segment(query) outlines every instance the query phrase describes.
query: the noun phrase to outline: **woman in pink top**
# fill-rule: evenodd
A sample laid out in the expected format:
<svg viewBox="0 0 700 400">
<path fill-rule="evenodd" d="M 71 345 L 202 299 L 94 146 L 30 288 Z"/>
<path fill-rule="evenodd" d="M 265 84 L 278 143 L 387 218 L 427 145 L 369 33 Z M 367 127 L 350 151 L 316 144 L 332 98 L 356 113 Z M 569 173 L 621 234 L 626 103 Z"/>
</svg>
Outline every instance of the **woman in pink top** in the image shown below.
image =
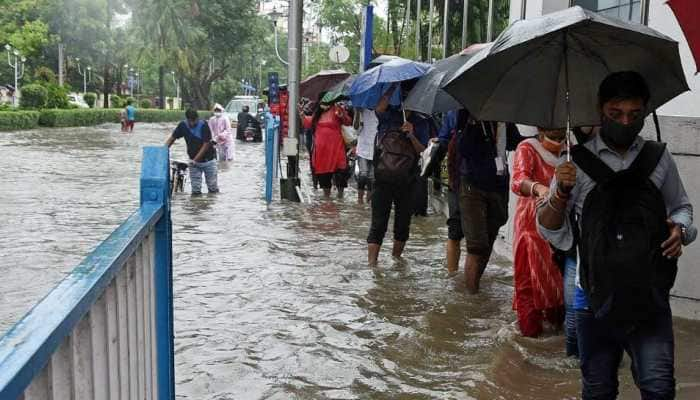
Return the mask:
<svg viewBox="0 0 700 400">
<path fill-rule="evenodd" d="M 210 119 L 208 123 L 212 134 L 212 138 L 216 143 L 216 147 L 219 161 L 231 161 L 233 158 L 234 143 L 233 136 L 233 132 L 230 119 L 224 115 L 224 107 L 217 103 L 212 110 L 214 114 Z"/>
</svg>

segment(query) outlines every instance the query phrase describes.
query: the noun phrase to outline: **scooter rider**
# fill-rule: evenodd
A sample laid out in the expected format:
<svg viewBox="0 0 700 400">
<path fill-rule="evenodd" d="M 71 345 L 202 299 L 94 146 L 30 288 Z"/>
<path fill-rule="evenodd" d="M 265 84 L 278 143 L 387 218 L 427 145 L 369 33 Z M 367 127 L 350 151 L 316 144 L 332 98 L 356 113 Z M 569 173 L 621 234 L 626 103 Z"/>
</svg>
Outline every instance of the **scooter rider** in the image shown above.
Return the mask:
<svg viewBox="0 0 700 400">
<path fill-rule="evenodd" d="M 242 111 L 238 113 L 237 118 L 237 129 L 236 138 L 239 140 L 245 140 L 244 132 L 251 122 L 252 117 L 249 112 L 249 107 L 246 105 L 242 107 Z"/>
</svg>

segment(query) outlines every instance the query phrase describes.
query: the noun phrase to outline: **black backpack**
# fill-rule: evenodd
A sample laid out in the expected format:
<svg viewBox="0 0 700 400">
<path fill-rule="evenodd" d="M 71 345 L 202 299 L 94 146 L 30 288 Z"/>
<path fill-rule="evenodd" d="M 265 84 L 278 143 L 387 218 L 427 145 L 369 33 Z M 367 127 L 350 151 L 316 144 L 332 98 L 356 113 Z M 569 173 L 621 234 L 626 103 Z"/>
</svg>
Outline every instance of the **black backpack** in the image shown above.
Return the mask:
<svg viewBox="0 0 700 400">
<path fill-rule="evenodd" d="M 374 160 L 375 168 L 375 179 L 382 182 L 398 184 L 407 184 L 412 182 L 416 178 L 418 171 L 418 156 L 409 138 L 407 138 L 405 133 L 397 129 L 393 129 L 388 131 L 381 136 L 377 143 Z"/>
<path fill-rule="evenodd" d="M 587 196 L 581 213 L 579 245 L 581 285 L 588 296 L 592 308 L 598 318 L 606 318 L 619 322 L 635 322 L 647 319 L 668 306 L 668 294 L 674 282 L 677 269 L 677 260 L 664 258 L 660 244 L 671 235 L 666 222 L 667 214 L 662 193 L 649 178 L 665 151 L 665 144 L 647 141 L 637 157 L 628 169 L 615 172 L 589 150 L 580 145 L 572 149 L 573 160 L 596 184 Z"/>
</svg>

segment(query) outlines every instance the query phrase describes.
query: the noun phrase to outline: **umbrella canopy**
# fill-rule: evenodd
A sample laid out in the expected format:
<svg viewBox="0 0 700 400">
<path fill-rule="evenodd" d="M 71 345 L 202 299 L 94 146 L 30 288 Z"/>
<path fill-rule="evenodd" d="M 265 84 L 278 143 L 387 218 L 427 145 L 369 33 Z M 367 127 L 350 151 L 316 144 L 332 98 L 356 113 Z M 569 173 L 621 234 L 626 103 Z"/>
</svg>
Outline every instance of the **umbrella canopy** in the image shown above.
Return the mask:
<svg viewBox="0 0 700 400">
<path fill-rule="evenodd" d="M 300 95 L 315 101 L 318 99 L 320 93 L 328 90 L 338 83 L 348 78 L 350 74 L 343 70 L 322 70 L 300 82 Z"/>
<path fill-rule="evenodd" d="M 350 75 L 350 76 L 330 88 L 321 100 L 321 102 L 326 103 L 330 103 L 336 100 L 344 97 L 348 97 L 349 90 L 357 75 Z"/>
<path fill-rule="evenodd" d="M 443 88 L 479 119 L 510 122 L 547 127 L 566 127 L 569 115 L 571 126 L 593 126 L 601 124 L 597 103 L 598 88 L 603 79 L 612 72 L 631 70 L 640 73 L 645 79 L 651 91 L 649 112 L 688 89 L 678 51 L 678 43 L 658 32 L 645 26 L 605 17 L 577 6 L 537 18 L 515 22 L 498 37 L 492 46 L 479 52 L 457 71 Z"/>
<path fill-rule="evenodd" d="M 475 44 L 470 46 L 461 52 L 441 60 L 434 64 L 432 69 L 418 81 L 407 97 L 404 106 L 406 109 L 429 115 L 464 108 L 461 104 L 450 95 L 442 89 L 442 85 L 446 83 L 459 68 L 463 66 L 466 62 L 480 50 L 491 45 L 490 44 Z"/>
<path fill-rule="evenodd" d="M 700 2 L 696 0 L 668 0 L 667 3 L 671 8 L 675 15 L 683 31 L 695 60 L 696 66 L 696 74 L 700 72 L 700 24 L 697 23 L 700 16 Z"/>
<path fill-rule="evenodd" d="M 399 59 L 404 59 L 400 57 L 392 55 L 381 55 L 371 60 L 367 67 L 369 69 L 385 63 L 392 60 Z"/>
<path fill-rule="evenodd" d="M 374 108 L 381 97 L 395 83 L 421 77 L 430 69 L 431 65 L 404 59 L 395 59 L 368 70 L 358 75 L 350 88 L 348 93 L 353 105 L 357 107 Z M 400 101 L 399 90 L 396 90 L 391 100 L 392 104 L 397 105 Z"/>
</svg>

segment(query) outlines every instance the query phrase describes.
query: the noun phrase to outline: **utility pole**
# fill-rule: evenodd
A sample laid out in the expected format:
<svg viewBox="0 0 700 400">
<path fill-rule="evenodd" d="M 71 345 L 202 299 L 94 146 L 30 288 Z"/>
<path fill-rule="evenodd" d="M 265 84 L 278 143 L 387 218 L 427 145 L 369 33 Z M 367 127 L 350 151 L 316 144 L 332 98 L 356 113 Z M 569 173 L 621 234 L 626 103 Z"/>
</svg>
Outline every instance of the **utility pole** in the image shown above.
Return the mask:
<svg viewBox="0 0 700 400">
<path fill-rule="evenodd" d="M 416 61 L 422 61 L 421 52 L 421 20 L 420 22 L 421 14 L 421 0 L 416 0 L 417 4 L 416 19 Z"/>
<path fill-rule="evenodd" d="M 283 148 L 285 153 L 288 158 L 287 169 L 287 178 L 286 185 L 282 186 L 283 198 L 293 201 L 301 201 L 297 191 L 300 183 L 298 175 L 298 140 L 299 136 L 298 131 L 298 116 L 296 111 L 299 100 L 299 86 L 301 65 L 302 37 L 302 25 L 303 11 L 302 0 L 290 0 L 288 24 L 288 90 L 289 94 L 288 103 L 288 136 L 284 140 Z"/>
<path fill-rule="evenodd" d="M 445 0 L 444 3 L 443 29 L 443 51 L 442 58 L 446 58 L 448 54 L 449 49 L 448 40 L 448 24 L 449 4 L 449 0 Z"/>
<path fill-rule="evenodd" d="M 468 27 L 468 12 L 469 2 L 468 0 L 464 0 L 463 15 L 462 25 L 462 29 L 461 48 L 464 49 L 467 47 Z"/>
<path fill-rule="evenodd" d="M 527 0 L 521 0 L 521 12 L 520 19 L 522 20 L 526 19 Z"/>
</svg>

